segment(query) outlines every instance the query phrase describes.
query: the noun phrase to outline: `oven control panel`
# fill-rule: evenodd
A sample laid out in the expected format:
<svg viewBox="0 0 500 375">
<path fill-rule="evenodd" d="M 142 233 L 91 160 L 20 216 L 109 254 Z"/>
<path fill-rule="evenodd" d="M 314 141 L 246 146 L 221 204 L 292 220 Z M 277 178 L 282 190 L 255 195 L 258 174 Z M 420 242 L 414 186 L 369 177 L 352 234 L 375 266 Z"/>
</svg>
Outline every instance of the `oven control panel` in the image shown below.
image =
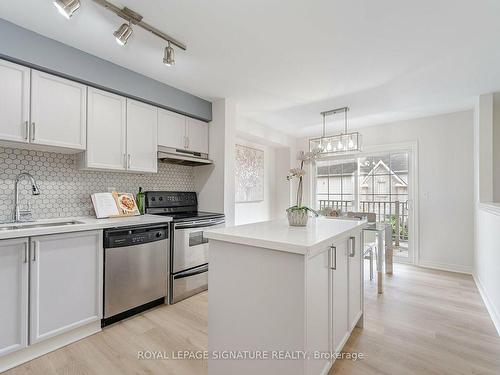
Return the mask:
<svg viewBox="0 0 500 375">
<path fill-rule="evenodd" d="M 175 208 L 192 206 L 197 207 L 197 197 L 196 192 L 179 192 L 157 191 L 150 191 L 145 193 L 146 197 L 146 208 L 164 208 L 164 212 L 176 212 Z"/>
</svg>

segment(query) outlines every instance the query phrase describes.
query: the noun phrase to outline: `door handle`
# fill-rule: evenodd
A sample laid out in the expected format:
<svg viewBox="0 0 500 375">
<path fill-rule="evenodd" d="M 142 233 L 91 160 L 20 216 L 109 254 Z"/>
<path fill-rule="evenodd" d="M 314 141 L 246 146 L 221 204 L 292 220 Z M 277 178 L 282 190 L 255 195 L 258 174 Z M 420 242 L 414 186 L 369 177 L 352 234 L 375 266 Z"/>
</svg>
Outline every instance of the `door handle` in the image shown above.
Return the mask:
<svg viewBox="0 0 500 375">
<path fill-rule="evenodd" d="M 355 237 L 350 237 L 350 250 L 349 255 L 350 257 L 354 257 L 355 255 Z"/>
<path fill-rule="evenodd" d="M 24 139 L 28 141 L 29 139 L 29 121 L 26 120 L 25 123 L 25 135 Z"/>
<path fill-rule="evenodd" d="M 128 157 L 127 168 L 130 168 L 131 166 L 131 154 L 128 154 Z"/>
<path fill-rule="evenodd" d="M 337 251 L 336 246 L 331 245 L 330 247 L 329 258 L 329 268 L 333 270 L 336 270 L 337 260 Z"/>
</svg>

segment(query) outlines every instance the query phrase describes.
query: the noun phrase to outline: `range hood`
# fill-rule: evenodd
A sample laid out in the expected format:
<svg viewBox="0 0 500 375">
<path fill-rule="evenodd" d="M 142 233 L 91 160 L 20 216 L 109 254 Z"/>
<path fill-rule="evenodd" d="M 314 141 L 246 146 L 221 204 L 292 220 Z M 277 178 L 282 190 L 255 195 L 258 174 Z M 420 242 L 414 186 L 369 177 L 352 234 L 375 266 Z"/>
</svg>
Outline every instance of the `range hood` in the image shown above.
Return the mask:
<svg viewBox="0 0 500 375">
<path fill-rule="evenodd" d="M 160 146 L 158 146 L 158 158 L 160 162 L 193 166 L 197 166 L 204 165 L 213 164 L 212 160 L 208 159 L 208 154 L 201 153 Z"/>
</svg>

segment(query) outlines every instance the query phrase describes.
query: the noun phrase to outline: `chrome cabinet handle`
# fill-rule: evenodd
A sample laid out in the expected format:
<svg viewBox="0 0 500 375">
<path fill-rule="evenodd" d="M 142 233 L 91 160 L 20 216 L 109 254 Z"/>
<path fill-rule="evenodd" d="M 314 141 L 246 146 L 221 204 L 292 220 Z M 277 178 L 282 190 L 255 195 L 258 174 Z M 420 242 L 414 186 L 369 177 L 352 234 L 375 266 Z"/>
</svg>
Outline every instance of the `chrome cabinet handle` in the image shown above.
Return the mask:
<svg viewBox="0 0 500 375">
<path fill-rule="evenodd" d="M 131 166 L 131 154 L 128 154 L 128 165 L 127 163 L 129 169 Z"/>
<path fill-rule="evenodd" d="M 331 245 L 329 255 L 330 255 L 329 264 L 329 268 L 333 270 L 336 270 L 337 260 L 337 251 L 336 246 Z"/>
<path fill-rule="evenodd" d="M 36 126 L 35 122 L 32 122 L 31 137 L 31 141 L 35 141 L 35 132 Z"/>
<path fill-rule="evenodd" d="M 29 121 L 26 120 L 25 123 L 25 140 L 29 140 Z"/>
<path fill-rule="evenodd" d="M 24 245 L 24 258 L 23 262 L 26 263 L 28 262 L 28 242 L 25 242 Z"/>
<path fill-rule="evenodd" d="M 350 257 L 354 257 L 355 255 L 355 237 L 350 237 L 350 250 L 349 255 Z"/>
<path fill-rule="evenodd" d="M 37 249 L 36 242 L 33 241 L 32 244 L 32 251 L 33 249 L 32 257 L 32 261 L 35 262 L 36 260 L 36 253 Z"/>
<path fill-rule="evenodd" d="M 127 158 L 127 154 L 123 154 L 123 161 L 125 169 L 129 168 L 128 167 Z"/>
</svg>

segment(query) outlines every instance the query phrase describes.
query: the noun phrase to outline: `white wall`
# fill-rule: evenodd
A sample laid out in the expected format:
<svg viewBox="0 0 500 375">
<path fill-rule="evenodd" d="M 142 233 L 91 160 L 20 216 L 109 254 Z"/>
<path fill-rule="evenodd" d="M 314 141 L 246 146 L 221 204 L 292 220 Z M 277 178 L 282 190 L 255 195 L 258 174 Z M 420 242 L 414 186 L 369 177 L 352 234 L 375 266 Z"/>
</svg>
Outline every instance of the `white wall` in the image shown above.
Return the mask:
<svg viewBox="0 0 500 375">
<path fill-rule="evenodd" d="M 498 200 L 498 191 L 493 191 L 499 189 L 498 152 L 500 148 L 500 140 L 495 132 L 500 127 L 498 94 L 488 94 L 477 97 L 475 111 L 474 138 L 474 159 L 475 171 L 474 175 L 475 201 L 474 265 L 473 274 L 481 294 L 499 334 L 500 334 L 500 253 L 499 249 L 500 239 L 500 204 L 490 203 L 494 199 Z"/>
<path fill-rule="evenodd" d="M 479 205 L 476 214 L 476 236 L 475 247 L 474 276 L 476 283 L 500 336 L 500 246 L 500 207 L 496 210 L 490 210 L 486 205 Z"/>
<path fill-rule="evenodd" d="M 276 149 L 270 146 L 264 145 L 239 138 L 235 139 L 237 144 L 261 150 L 264 152 L 264 201 L 255 202 L 235 203 L 235 224 L 238 225 L 269 220 L 275 218 L 275 205 L 277 193 L 276 188 Z"/>
<path fill-rule="evenodd" d="M 235 103 L 229 99 L 221 99 L 213 102 L 213 119 L 209 124 L 209 155 L 215 164 L 196 167 L 194 172 L 195 178 L 196 190 L 198 194 L 199 206 L 200 210 L 224 213 L 226 216 L 226 222 L 229 226 L 234 224 L 234 150 L 236 126 L 236 118 L 237 108 Z"/>
<path fill-rule="evenodd" d="M 473 213 L 473 111 L 461 112 L 370 127 L 361 129 L 364 147 L 414 141 L 418 141 L 418 156 L 419 180 L 417 192 L 419 196 L 419 238 L 419 256 L 418 263 L 425 266 L 471 273 L 473 263 L 473 232 L 474 224 Z M 308 147 L 305 140 L 300 143 L 303 148 Z M 306 195 L 310 197 L 310 190 Z"/>
<path fill-rule="evenodd" d="M 296 140 L 288 135 L 272 129 L 250 119 L 239 116 L 237 123 L 237 143 L 264 150 L 265 163 L 264 180 L 265 186 L 264 190 L 265 196 L 263 202 L 239 203 L 235 204 L 235 219 L 236 224 L 241 224 L 276 219 L 285 217 L 285 212 L 286 208 L 290 207 L 291 187 L 286 177 L 290 168 L 295 165 L 296 145 Z"/>
</svg>

